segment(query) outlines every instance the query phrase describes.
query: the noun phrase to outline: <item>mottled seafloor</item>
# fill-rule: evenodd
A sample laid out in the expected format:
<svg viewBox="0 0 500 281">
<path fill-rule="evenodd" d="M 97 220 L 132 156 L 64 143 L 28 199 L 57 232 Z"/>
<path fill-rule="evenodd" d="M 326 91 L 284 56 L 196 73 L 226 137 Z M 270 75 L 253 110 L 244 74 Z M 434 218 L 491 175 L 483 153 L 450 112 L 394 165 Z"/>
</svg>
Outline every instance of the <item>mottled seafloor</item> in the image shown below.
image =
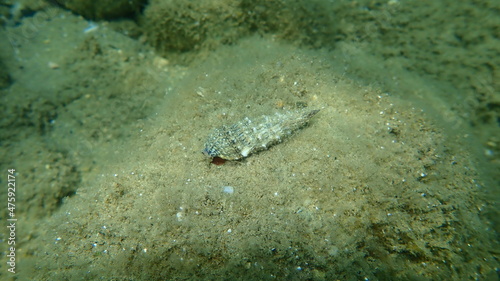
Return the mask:
<svg viewBox="0 0 500 281">
<path fill-rule="evenodd" d="M 0 96 L 2 108 L 0 139 L 1 222 L 7 226 L 7 169 L 16 169 L 16 274 L 8 272 L 9 232 L 2 226 L 0 280 L 499 280 L 499 269 L 500 97 L 500 4 L 496 1 L 244 1 L 110 1 L 0 1 Z M 321 109 L 307 126 L 282 143 L 244 159 L 215 165 L 201 153 L 206 138 L 214 128 L 251 117 L 304 108 Z"/>
</svg>

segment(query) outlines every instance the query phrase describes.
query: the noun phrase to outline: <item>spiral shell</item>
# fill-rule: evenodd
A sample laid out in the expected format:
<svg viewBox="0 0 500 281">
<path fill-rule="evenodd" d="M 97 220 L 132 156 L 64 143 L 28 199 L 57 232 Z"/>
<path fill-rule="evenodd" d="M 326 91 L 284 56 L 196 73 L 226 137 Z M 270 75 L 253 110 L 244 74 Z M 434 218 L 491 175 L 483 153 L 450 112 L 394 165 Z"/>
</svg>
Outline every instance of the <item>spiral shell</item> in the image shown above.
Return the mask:
<svg viewBox="0 0 500 281">
<path fill-rule="evenodd" d="M 207 139 L 203 153 L 210 157 L 217 157 L 228 160 L 236 160 L 244 158 L 254 153 L 267 149 L 273 145 L 281 142 L 298 130 L 304 127 L 308 122 L 319 110 L 299 110 L 281 113 L 277 113 L 273 115 L 264 116 L 254 119 L 245 118 L 239 122 L 229 126 L 223 126 L 214 130 Z"/>
</svg>

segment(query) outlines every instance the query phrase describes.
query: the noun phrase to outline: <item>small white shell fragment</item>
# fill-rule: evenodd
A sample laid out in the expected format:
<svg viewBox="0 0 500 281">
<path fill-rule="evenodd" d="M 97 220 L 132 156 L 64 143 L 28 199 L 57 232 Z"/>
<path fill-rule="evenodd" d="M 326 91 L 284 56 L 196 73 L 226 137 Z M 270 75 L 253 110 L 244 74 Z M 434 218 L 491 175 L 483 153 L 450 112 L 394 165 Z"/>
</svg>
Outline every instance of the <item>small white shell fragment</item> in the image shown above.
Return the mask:
<svg viewBox="0 0 500 281">
<path fill-rule="evenodd" d="M 224 193 L 226 193 L 230 194 L 234 193 L 234 188 L 231 186 L 225 186 L 222 188 Z"/>
<path fill-rule="evenodd" d="M 51 69 L 58 69 L 59 67 L 60 66 L 56 63 L 51 61 L 48 62 L 48 67 Z"/>
<path fill-rule="evenodd" d="M 83 32 L 85 33 L 89 33 L 97 30 L 99 27 L 98 25 L 91 21 L 89 21 L 88 24 L 89 25 L 85 28 Z"/>
<path fill-rule="evenodd" d="M 183 220 L 183 213 L 181 212 L 180 212 L 176 213 L 177 222 L 178 220 L 179 222 Z"/>
</svg>

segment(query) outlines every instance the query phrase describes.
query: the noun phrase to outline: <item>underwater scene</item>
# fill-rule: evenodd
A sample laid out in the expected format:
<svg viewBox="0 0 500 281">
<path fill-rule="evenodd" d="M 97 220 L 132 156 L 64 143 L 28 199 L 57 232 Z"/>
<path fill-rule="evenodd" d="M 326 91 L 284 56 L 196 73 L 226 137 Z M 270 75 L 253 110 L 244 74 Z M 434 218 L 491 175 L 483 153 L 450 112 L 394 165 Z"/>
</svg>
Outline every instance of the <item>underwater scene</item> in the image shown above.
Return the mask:
<svg viewBox="0 0 500 281">
<path fill-rule="evenodd" d="M 500 11 L 500 1 L 338 0 L 102 0 L 0 0 L 0 151 L 1 249 L 0 280 L 428 280 L 500 280 Z"/>
</svg>

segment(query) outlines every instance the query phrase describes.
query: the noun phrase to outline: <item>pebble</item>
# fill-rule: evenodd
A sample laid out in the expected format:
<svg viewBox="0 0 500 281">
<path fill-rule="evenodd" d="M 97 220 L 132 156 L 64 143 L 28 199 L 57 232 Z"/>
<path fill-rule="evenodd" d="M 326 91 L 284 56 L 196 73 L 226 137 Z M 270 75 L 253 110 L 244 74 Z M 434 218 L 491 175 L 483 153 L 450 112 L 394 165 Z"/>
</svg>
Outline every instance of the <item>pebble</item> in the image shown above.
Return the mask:
<svg viewBox="0 0 500 281">
<path fill-rule="evenodd" d="M 223 188 L 223 192 L 229 194 L 235 193 L 234 192 L 234 188 L 231 186 L 224 186 Z"/>
</svg>

